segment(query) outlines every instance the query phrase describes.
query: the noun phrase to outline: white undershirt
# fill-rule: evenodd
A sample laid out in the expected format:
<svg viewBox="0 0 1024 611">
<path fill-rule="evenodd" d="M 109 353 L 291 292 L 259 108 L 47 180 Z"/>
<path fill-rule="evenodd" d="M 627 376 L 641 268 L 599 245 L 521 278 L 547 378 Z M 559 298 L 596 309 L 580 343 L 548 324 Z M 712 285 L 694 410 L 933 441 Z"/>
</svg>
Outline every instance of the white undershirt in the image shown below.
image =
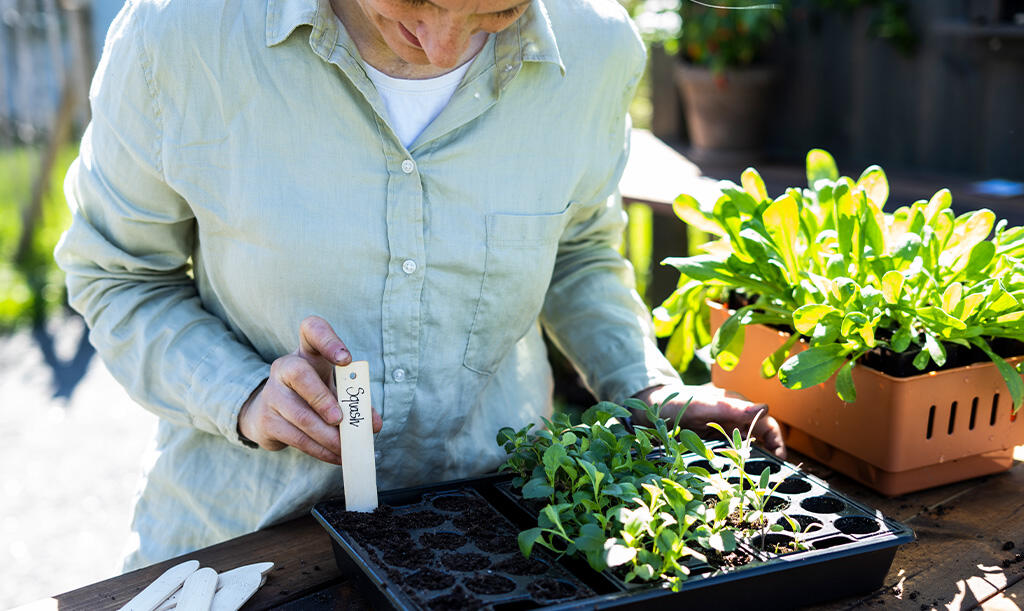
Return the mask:
<svg viewBox="0 0 1024 611">
<path fill-rule="evenodd" d="M 391 126 L 404 146 L 408 147 L 423 130 L 429 124 L 437 117 L 449 101 L 472 62 L 468 61 L 461 66 L 450 72 L 437 77 L 426 79 L 403 79 L 395 78 L 383 73 L 364 62 L 367 74 L 384 100 Z"/>
</svg>

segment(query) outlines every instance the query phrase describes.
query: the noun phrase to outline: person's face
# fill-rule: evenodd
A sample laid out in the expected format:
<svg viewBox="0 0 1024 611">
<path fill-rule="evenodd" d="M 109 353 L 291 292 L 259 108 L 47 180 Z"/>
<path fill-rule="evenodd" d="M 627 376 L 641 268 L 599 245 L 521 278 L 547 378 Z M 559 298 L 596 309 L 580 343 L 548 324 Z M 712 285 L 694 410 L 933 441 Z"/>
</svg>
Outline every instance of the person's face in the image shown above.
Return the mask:
<svg viewBox="0 0 1024 611">
<path fill-rule="evenodd" d="M 355 0 L 381 40 L 399 59 L 411 64 L 428 65 L 446 69 L 458 66 L 472 44 L 488 33 L 496 33 L 512 25 L 523 13 L 529 4 L 529 0 Z"/>
</svg>

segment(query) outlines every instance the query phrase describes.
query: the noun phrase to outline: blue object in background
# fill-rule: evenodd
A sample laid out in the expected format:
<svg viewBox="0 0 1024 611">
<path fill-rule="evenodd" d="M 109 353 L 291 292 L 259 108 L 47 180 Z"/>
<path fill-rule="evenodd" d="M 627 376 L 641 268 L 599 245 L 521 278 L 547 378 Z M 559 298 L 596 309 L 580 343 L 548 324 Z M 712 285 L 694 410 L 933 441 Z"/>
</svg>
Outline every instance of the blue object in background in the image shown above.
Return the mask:
<svg viewBox="0 0 1024 611">
<path fill-rule="evenodd" d="M 93 0 L 92 5 L 92 15 L 94 47 L 95 53 L 94 57 L 98 60 L 101 54 L 107 31 L 114 18 L 123 5 L 125 0 Z"/>
</svg>

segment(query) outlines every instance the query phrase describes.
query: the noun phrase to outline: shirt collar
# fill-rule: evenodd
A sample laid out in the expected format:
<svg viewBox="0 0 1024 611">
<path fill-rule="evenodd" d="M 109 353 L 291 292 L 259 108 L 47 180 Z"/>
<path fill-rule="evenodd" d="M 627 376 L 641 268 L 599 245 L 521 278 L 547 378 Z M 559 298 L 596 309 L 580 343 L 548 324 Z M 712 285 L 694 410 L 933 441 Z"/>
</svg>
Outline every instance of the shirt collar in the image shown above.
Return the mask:
<svg viewBox="0 0 1024 611">
<path fill-rule="evenodd" d="M 524 61 L 547 62 L 557 65 L 564 77 L 565 69 L 543 0 L 532 0 L 531 4 L 515 24 L 498 34 L 498 53 L 508 60 L 518 64 Z M 266 27 L 266 46 L 274 46 L 286 40 L 300 26 L 307 25 L 312 27 L 310 42 L 315 49 L 333 45 L 338 37 L 333 16 L 326 13 L 331 10 L 329 0 L 268 0 Z"/>
</svg>

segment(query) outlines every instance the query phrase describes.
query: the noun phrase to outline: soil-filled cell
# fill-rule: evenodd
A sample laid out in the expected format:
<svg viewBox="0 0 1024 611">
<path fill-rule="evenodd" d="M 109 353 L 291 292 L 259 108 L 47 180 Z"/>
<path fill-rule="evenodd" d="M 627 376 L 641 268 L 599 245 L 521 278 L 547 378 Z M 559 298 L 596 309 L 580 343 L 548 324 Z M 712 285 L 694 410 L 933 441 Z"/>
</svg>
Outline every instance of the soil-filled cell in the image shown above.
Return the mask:
<svg viewBox="0 0 1024 611">
<path fill-rule="evenodd" d="M 480 537 L 474 538 L 474 542 L 482 551 L 495 554 L 514 552 L 519 553 L 518 538 L 511 534 L 498 534 L 498 535 L 484 538 Z"/>
<path fill-rule="evenodd" d="M 807 511 L 820 514 L 837 513 L 843 510 L 847 506 L 844 502 L 834 496 L 823 495 L 802 500 L 800 506 Z"/>
<path fill-rule="evenodd" d="M 415 511 L 397 516 L 396 519 L 402 527 L 412 530 L 437 527 L 444 523 L 447 519 L 445 515 L 434 511 L 424 510 L 422 511 Z"/>
<path fill-rule="evenodd" d="M 485 569 L 489 567 L 491 562 L 487 557 L 482 554 L 476 553 L 446 553 L 441 556 L 441 563 L 447 568 L 455 571 L 464 572 L 475 571 Z"/>
<path fill-rule="evenodd" d="M 789 515 L 788 518 L 792 519 L 797 525 L 798 532 L 812 532 L 816 530 L 820 530 L 823 526 L 822 521 L 816 517 L 799 514 L 794 515 Z M 787 516 L 782 516 L 776 523 L 783 527 L 784 530 L 794 532 L 794 527 L 787 518 Z"/>
<path fill-rule="evenodd" d="M 576 587 L 565 581 L 548 578 L 541 578 L 530 583 L 527 588 L 534 599 L 542 602 L 558 600 L 574 597 L 578 591 Z"/>
<path fill-rule="evenodd" d="M 406 547 L 393 547 L 386 550 L 383 555 L 384 561 L 393 566 L 408 568 L 418 568 L 432 563 L 434 558 L 433 552 L 427 549 L 414 546 L 408 546 Z"/>
<path fill-rule="evenodd" d="M 802 494 L 811 490 L 812 486 L 807 480 L 798 477 L 792 476 L 783 480 L 776 489 L 776 493 L 789 494 Z"/>
<path fill-rule="evenodd" d="M 764 511 L 771 512 L 783 511 L 790 506 L 790 501 L 784 498 L 773 496 L 766 501 Z"/>
<path fill-rule="evenodd" d="M 755 476 L 759 476 L 763 472 L 765 468 L 768 468 L 770 473 L 773 474 L 779 472 L 781 469 L 780 465 L 776 463 L 763 460 L 751 460 L 744 465 L 744 471 L 748 474 Z"/>
<path fill-rule="evenodd" d="M 459 548 L 466 544 L 468 540 L 467 537 L 459 533 L 451 532 L 428 532 L 421 535 L 419 539 L 420 544 L 427 548 L 432 549 L 454 550 Z"/>
<path fill-rule="evenodd" d="M 787 534 L 775 533 L 755 536 L 751 540 L 751 544 L 757 549 L 774 554 L 783 554 L 797 551 L 794 546 L 795 540 L 793 536 Z"/>
<path fill-rule="evenodd" d="M 835 526 L 841 533 L 852 535 L 861 535 L 873 533 L 880 530 L 881 525 L 877 520 L 864 516 L 846 516 L 835 521 Z"/>
<path fill-rule="evenodd" d="M 416 590 L 441 590 L 449 588 L 453 586 L 455 582 L 454 576 L 438 570 L 428 568 L 424 568 L 411 574 L 403 580 L 405 585 Z"/>
<path fill-rule="evenodd" d="M 467 588 L 471 591 L 478 594 L 485 595 L 503 594 L 514 591 L 516 587 L 515 582 L 507 578 L 494 574 L 479 574 L 467 579 L 465 583 Z"/>
<path fill-rule="evenodd" d="M 459 528 L 468 531 L 474 530 L 474 527 L 481 527 L 489 525 L 493 522 L 493 512 L 490 508 L 483 506 L 475 508 L 470 508 L 452 518 L 452 523 Z"/>
</svg>

